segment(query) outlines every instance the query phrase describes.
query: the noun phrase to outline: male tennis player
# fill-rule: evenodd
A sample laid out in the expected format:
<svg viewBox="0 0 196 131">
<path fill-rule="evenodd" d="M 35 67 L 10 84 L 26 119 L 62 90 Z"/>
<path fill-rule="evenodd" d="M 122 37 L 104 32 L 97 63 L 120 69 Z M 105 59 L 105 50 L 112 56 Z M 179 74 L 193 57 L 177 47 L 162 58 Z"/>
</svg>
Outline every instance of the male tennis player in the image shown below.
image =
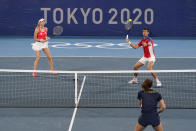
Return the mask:
<svg viewBox="0 0 196 131">
<path fill-rule="evenodd" d="M 132 43 L 129 39 L 126 39 L 126 40 L 130 45 L 132 48 L 136 49 L 142 46 L 144 51 L 144 55 L 134 66 L 134 70 L 138 70 L 140 67 L 144 65 L 148 62 L 147 68 L 148 70 L 152 70 L 153 66 L 155 62 L 155 55 L 153 47 L 153 43 L 152 39 L 148 36 L 149 34 L 149 29 L 147 28 L 143 28 L 143 39 L 137 44 Z M 134 73 L 134 78 L 130 81 L 127 83 L 134 84 L 138 83 L 138 78 L 137 80 L 138 73 Z M 152 76 L 156 79 L 157 85 L 158 87 L 162 85 L 158 78 L 157 74 L 152 72 Z"/>
<path fill-rule="evenodd" d="M 143 81 L 142 86 L 143 90 L 138 92 L 138 104 L 141 109 L 141 115 L 138 120 L 138 123 L 136 124 L 135 131 L 142 131 L 149 125 L 151 125 L 154 129 L 156 131 L 163 131 L 163 129 L 162 125 L 160 121 L 159 113 L 163 112 L 166 108 L 166 106 L 164 101 L 162 98 L 161 94 L 157 92 L 152 89 L 153 85 L 153 81 L 151 79 L 147 79 Z M 161 106 L 158 112 L 157 111 L 157 106 L 158 102 L 159 102 Z"/>
<path fill-rule="evenodd" d="M 46 55 L 47 56 L 50 68 L 50 70 L 54 71 L 52 58 L 50 54 L 50 52 L 48 48 L 48 43 L 49 37 L 47 37 L 47 32 L 48 30 L 45 26 L 44 28 L 45 24 L 45 20 L 43 18 L 39 20 L 38 23 L 37 27 L 35 28 L 34 35 L 34 40 L 37 41 L 33 44 L 32 49 L 35 51 L 36 57 L 34 64 L 34 70 L 36 70 L 40 59 L 40 54 L 42 49 Z M 37 73 L 35 72 L 34 71 L 32 75 L 35 77 L 37 76 Z M 55 72 L 52 74 L 56 74 Z"/>
</svg>

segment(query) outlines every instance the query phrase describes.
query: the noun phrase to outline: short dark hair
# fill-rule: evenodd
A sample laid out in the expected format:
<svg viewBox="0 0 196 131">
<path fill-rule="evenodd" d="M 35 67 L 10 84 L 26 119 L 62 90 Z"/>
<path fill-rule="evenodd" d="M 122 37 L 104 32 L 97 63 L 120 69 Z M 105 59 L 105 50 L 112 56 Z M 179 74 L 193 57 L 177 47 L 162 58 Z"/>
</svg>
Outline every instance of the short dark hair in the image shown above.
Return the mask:
<svg viewBox="0 0 196 131">
<path fill-rule="evenodd" d="M 143 30 L 147 30 L 149 33 L 149 28 L 148 27 L 144 27 Z"/>
<path fill-rule="evenodd" d="M 142 87 L 144 90 L 148 90 L 153 86 L 153 82 L 152 79 L 149 78 L 145 79 L 142 83 Z"/>
</svg>

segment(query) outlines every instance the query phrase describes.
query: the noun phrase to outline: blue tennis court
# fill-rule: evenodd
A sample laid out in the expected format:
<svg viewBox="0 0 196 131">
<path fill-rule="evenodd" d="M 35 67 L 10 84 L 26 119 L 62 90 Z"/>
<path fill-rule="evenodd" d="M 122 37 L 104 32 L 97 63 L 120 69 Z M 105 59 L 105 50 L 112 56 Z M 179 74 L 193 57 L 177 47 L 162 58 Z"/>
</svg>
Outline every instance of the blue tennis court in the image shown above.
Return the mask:
<svg viewBox="0 0 196 131">
<path fill-rule="evenodd" d="M 91 130 L 96 131 L 100 130 L 104 131 L 108 130 L 117 131 L 133 130 L 140 113 L 140 109 L 136 108 L 127 108 L 122 107 L 114 108 L 104 108 L 104 106 L 94 105 L 94 107 L 89 108 L 74 108 L 74 103 L 70 100 L 67 104 L 68 108 L 64 107 L 58 108 L 12 108 L 0 108 L 0 114 L 1 118 L 0 121 L 1 129 L 8 131 L 12 131 L 27 130 L 31 131 L 40 130 L 44 131 L 45 130 L 50 131 L 54 130 L 61 131 L 80 131 Z M 123 38 L 111 38 L 77 37 L 62 38 L 55 38 L 50 41 L 49 48 L 53 57 L 55 70 L 74 71 L 89 71 L 128 70 L 132 69 L 135 63 L 143 53 L 141 49 L 137 50 L 134 50 L 128 47 Z M 194 52 L 196 39 L 179 39 L 175 38 L 165 39 L 154 38 L 155 48 L 155 52 L 158 57 L 154 69 L 158 70 L 195 69 L 196 57 Z M 33 68 L 34 56 L 34 52 L 31 48 L 31 44 L 34 40 L 30 37 L 6 37 L 0 39 L 1 43 L 5 44 L 1 47 L 0 68 L 3 69 L 15 69 L 28 70 Z M 195 131 L 194 122 L 196 118 L 196 109 L 167 109 L 161 116 L 162 123 L 165 130 L 174 130 L 183 131 L 187 129 L 191 131 Z M 38 69 L 45 70 L 49 70 L 47 58 L 42 54 Z M 131 89 L 126 84 L 121 81 L 118 86 L 125 89 L 133 93 Z M 60 78 L 60 76 L 40 76 L 40 82 L 42 79 L 47 81 L 56 77 Z M 180 93 L 182 88 L 180 88 L 179 92 L 176 86 L 173 90 L 176 98 L 180 97 Z M 83 90 L 85 95 L 87 91 L 93 93 L 93 91 L 88 90 L 88 78 Z M 92 103 L 85 103 L 83 93 L 81 96 L 81 106 L 84 104 L 94 104 Z M 186 100 L 191 100 L 192 103 L 195 103 L 195 96 L 191 96 Z M 21 92 L 25 93 L 25 82 L 23 87 L 21 84 Z M 27 78 L 19 77 L 18 82 L 22 79 L 27 82 Z M 62 79 L 65 83 L 60 84 L 67 84 L 65 81 L 73 81 L 70 79 Z M 132 40 L 135 42 L 139 41 L 139 37 Z M 135 89 L 140 90 L 140 85 L 137 85 Z M 153 129 L 149 126 L 146 130 L 149 131 Z M 180 80 L 186 80 L 181 75 Z M 116 91 L 121 91 L 117 86 Z M 64 94 L 69 97 L 69 92 Z M 107 95 L 106 91 L 101 95 Z M 112 94 L 107 94 L 112 98 L 113 98 Z M 193 86 L 190 90 L 195 91 Z M 37 85 L 37 88 L 42 88 L 41 86 Z M 50 90 L 50 86 L 47 86 L 48 90 Z M 172 101 L 175 106 L 175 101 L 176 100 Z M 182 47 L 179 47 L 179 42 Z M 190 46 L 186 47 L 188 43 Z M 189 88 L 187 85 L 185 88 Z"/>
<path fill-rule="evenodd" d="M 74 36 L 76 37 L 56 37 L 52 38 L 49 42 L 49 46 L 51 51 L 52 56 L 69 57 L 71 56 L 76 57 L 81 57 L 85 56 L 87 57 L 92 56 L 99 57 L 97 56 L 112 57 L 131 57 L 136 58 L 134 57 L 140 58 L 143 54 L 142 48 L 137 50 L 133 50 L 125 41 L 125 37 L 98 37 L 92 36 L 87 37 L 87 36 L 80 37 Z M 173 38 L 159 38 L 155 37 L 153 39 L 156 57 L 179 58 L 196 57 L 195 52 L 196 44 L 195 46 L 196 39 L 193 37 Z M 35 56 L 35 53 L 32 51 L 31 44 L 34 43 L 33 37 L 24 37 L 1 37 L 0 41 L 2 45 L 0 55 L 3 56 L 26 56 L 30 57 Z M 130 39 L 135 43 L 138 43 L 142 37 L 134 37 Z"/>
</svg>

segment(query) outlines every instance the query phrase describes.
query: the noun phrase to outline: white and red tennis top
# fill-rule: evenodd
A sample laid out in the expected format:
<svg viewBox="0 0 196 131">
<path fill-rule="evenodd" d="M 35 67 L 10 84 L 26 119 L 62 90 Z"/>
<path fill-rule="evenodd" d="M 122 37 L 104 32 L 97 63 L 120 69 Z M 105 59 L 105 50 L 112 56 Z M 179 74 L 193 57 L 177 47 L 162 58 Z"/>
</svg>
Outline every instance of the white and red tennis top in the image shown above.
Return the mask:
<svg viewBox="0 0 196 131">
<path fill-rule="evenodd" d="M 38 27 L 39 31 L 37 35 L 37 38 L 40 39 L 46 40 L 47 34 L 47 30 L 48 29 L 44 28 L 44 31 L 41 31 L 40 27 Z"/>
<path fill-rule="evenodd" d="M 150 57 L 155 58 L 155 55 L 153 45 L 153 41 L 150 37 L 146 37 L 148 38 L 141 40 L 138 44 L 139 48 L 141 45 L 143 48 L 144 53 L 144 57 L 148 58 L 152 58 Z M 144 46 L 144 43 L 146 43 L 146 44 L 150 42 L 151 44 L 151 46 Z"/>
</svg>

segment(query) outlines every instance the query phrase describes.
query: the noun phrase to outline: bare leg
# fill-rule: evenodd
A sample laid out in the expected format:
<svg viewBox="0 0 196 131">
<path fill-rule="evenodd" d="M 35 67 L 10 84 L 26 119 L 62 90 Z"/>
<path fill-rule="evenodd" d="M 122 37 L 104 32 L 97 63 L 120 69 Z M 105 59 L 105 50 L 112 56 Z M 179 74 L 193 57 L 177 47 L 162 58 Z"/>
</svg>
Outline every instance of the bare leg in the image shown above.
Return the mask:
<svg viewBox="0 0 196 131">
<path fill-rule="evenodd" d="M 51 58 L 50 52 L 48 48 L 47 48 L 43 49 L 43 50 L 46 55 L 48 59 L 50 69 L 53 70 L 54 70 L 53 65 L 52 56 Z"/>
<path fill-rule="evenodd" d="M 161 86 L 162 85 L 158 78 L 157 74 L 154 72 L 151 73 L 155 80 L 156 80 L 157 84 L 157 86 Z M 151 60 L 148 64 L 147 68 L 148 70 L 152 70 L 153 68 L 154 62 L 152 61 Z"/>
<path fill-rule="evenodd" d="M 154 65 L 154 62 L 152 61 L 150 61 L 147 66 L 147 70 L 152 70 Z M 156 73 L 152 72 L 152 76 L 156 79 L 158 79 L 158 77 Z"/>
<path fill-rule="evenodd" d="M 134 70 L 138 70 L 140 67 L 144 65 L 144 64 L 138 61 L 134 66 Z M 138 74 L 139 73 L 134 73 L 134 77 L 137 78 Z"/>
<path fill-rule="evenodd" d="M 161 122 L 157 127 L 153 127 L 155 131 L 163 131 L 163 128 Z"/>
<path fill-rule="evenodd" d="M 144 127 L 138 123 L 137 123 L 135 127 L 135 130 L 133 131 L 142 131 L 146 128 Z"/>
<path fill-rule="evenodd" d="M 36 59 L 35 60 L 33 69 L 36 70 L 40 59 L 40 55 L 41 51 L 37 51 L 35 52 L 36 54 Z"/>
</svg>

